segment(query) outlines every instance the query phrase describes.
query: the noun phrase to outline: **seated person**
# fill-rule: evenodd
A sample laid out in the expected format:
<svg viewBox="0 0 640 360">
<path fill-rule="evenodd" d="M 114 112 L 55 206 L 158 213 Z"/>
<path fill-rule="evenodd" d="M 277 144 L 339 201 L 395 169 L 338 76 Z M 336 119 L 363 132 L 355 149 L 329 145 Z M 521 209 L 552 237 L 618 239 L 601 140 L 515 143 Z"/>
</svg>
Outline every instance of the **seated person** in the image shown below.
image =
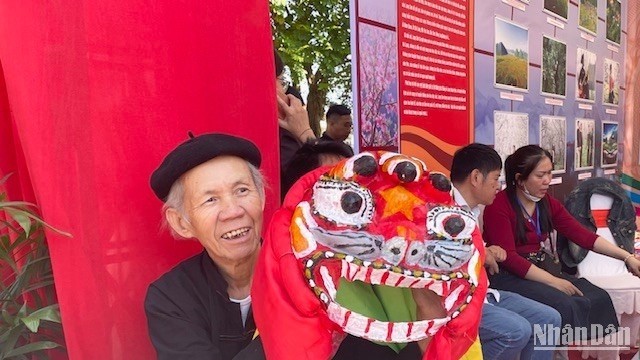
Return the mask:
<svg viewBox="0 0 640 360">
<path fill-rule="evenodd" d="M 492 287 L 517 293 L 552 307 L 560 312 L 563 325 L 586 327 L 587 339 L 591 338 L 590 330 L 592 324 L 601 324 L 604 329 L 609 325 L 618 326 L 618 322 L 609 294 L 584 279 L 578 279 L 554 270 L 554 250 L 547 246 L 549 234 L 554 229 L 579 245 L 605 255 L 621 259 L 635 276 L 640 276 L 640 261 L 627 251 L 617 247 L 581 226 L 567 211 L 560 202 L 548 194 L 553 169 L 550 153 L 536 145 L 528 145 L 518 149 L 505 160 L 505 169 L 507 188 L 499 193 L 493 203 L 484 209 L 484 238 L 488 244 L 501 246 L 507 253 L 505 261 L 500 264 L 502 271 L 490 277 Z"/>
<path fill-rule="evenodd" d="M 483 357 L 487 359 L 514 359 L 520 354 L 520 359 L 553 359 L 553 350 L 534 350 L 534 340 L 533 325 L 537 324 L 542 327 L 548 324 L 558 328 L 561 322 L 560 315 L 555 309 L 512 292 L 497 290 L 489 288 L 483 308 L 479 331 Z M 476 218 L 480 215 L 480 206 L 492 204 L 500 187 L 499 178 L 502 167 L 502 162 L 497 152 L 492 148 L 483 144 L 473 143 L 460 149 L 454 154 L 451 170 L 451 179 L 453 187 L 453 197 L 458 205 L 469 208 Z M 486 248 L 485 266 L 490 274 L 498 273 L 498 263 L 503 261 L 506 256 L 505 250 L 496 244 Z"/>
<path fill-rule="evenodd" d="M 145 307 L 150 337 L 160 359 L 232 359 L 250 344 L 256 328 L 251 311 L 251 288 L 254 266 L 259 254 L 265 198 L 263 179 L 258 168 L 261 162 L 261 156 L 257 147 L 248 140 L 225 134 L 206 134 L 188 139 L 170 152 L 151 176 L 151 187 L 158 198 L 164 202 L 162 213 L 174 237 L 198 240 L 204 249 L 201 253 L 180 263 L 149 286 L 145 301 Z M 256 353 L 263 356 L 260 348 Z"/>
</svg>

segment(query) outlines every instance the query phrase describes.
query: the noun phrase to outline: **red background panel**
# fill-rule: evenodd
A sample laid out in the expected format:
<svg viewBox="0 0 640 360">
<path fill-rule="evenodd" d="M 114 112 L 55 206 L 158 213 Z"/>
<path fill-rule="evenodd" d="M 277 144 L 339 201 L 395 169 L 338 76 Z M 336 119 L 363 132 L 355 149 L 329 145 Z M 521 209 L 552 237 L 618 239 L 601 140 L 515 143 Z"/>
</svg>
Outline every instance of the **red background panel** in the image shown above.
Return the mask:
<svg viewBox="0 0 640 360">
<path fill-rule="evenodd" d="M 154 197 L 148 185 L 149 175 L 169 150 L 187 138 L 188 130 L 198 133 L 220 131 L 242 135 L 256 142 L 264 154 L 263 169 L 273 190 L 268 193 L 267 218 L 277 202 L 278 167 L 272 46 L 267 1 L 180 1 L 158 2 L 149 0 L 37 1 L 0 2 L 0 143 L 0 176 L 14 172 L 7 186 L 11 198 L 36 201 L 47 222 L 73 234 L 73 239 L 48 234 L 69 356 L 73 359 L 147 359 L 155 356 L 148 337 L 142 301 L 148 284 L 165 271 L 200 248 L 196 242 L 174 240 L 159 228 L 161 202 Z"/>
</svg>

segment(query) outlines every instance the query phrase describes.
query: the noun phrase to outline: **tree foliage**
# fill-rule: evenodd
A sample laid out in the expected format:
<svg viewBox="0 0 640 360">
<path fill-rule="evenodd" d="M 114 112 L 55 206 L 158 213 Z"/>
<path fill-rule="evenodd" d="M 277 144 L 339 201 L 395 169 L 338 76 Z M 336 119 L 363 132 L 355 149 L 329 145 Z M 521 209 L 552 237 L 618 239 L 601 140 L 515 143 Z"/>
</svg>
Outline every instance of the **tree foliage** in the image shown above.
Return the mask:
<svg viewBox="0 0 640 360">
<path fill-rule="evenodd" d="M 320 131 L 319 123 L 323 116 L 324 108 L 327 104 L 327 95 L 331 89 L 343 88 L 349 95 L 351 90 L 350 46 L 349 29 L 349 0 L 272 0 L 270 5 L 274 38 L 274 45 L 279 52 L 285 63 L 291 69 L 291 73 L 294 84 L 307 83 L 309 88 L 309 94 L 307 100 L 307 109 L 313 131 L 318 135 Z M 351 99 L 348 94 L 346 98 Z"/>
</svg>

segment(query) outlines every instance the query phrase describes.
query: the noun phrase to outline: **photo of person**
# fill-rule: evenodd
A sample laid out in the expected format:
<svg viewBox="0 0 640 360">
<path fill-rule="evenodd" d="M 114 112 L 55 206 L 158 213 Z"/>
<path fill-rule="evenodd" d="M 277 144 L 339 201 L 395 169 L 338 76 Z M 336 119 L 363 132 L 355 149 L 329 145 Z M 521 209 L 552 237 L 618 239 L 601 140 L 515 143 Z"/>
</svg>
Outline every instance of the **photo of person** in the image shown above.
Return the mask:
<svg viewBox="0 0 640 360">
<path fill-rule="evenodd" d="M 566 21 L 568 17 L 568 0 L 544 0 L 544 10 L 549 13 Z"/>
<path fill-rule="evenodd" d="M 574 164 L 575 170 L 579 170 L 592 169 L 594 166 L 594 156 L 595 134 L 595 120 L 590 119 L 576 118 L 575 149 L 575 155 Z"/>
<path fill-rule="evenodd" d="M 528 30 L 514 23 L 495 17 L 495 29 L 494 80 L 494 84 L 498 87 L 507 88 L 513 90 L 528 90 L 528 66 L 529 62 L 528 45 Z"/>
<path fill-rule="evenodd" d="M 542 44 L 542 86 L 541 90 L 544 95 L 548 95 L 562 97 L 566 97 L 566 51 L 567 47 L 566 43 L 557 40 L 543 35 Z"/>
<path fill-rule="evenodd" d="M 524 113 L 520 113 L 499 111 L 494 111 L 494 148 L 498 153 L 503 161 L 517 149 L 525 145 L 529 144 L 529 127 L 528 114 Z M 500 176 L 503 177 L 504 173 Z"/>
<path fill-rule="evenodd" d="M 618 0 L 607 0 L 606 13 L 606 39 L 620 46 L 621 32 L 621 2 Z"/>
<path fill-rule="evenodd" d="M 605 58 L 604 61 L 603 94 L 603 103 L 611 105 L 619 105 L 619 90 L 620 86 L 619 77 L 619 71 L 620 67 L 618 62 Z"/>
<path fill-rule="evenodd" d="M 566 168 L 566 117 L 556 116 L 540 115 L 540 146 L 551 154 L 554 174 L 564 173 Z"/>
<path fill-rule="evenodd" d="M 597 31 L 597 24 L 598 20 L 597 13 L 597 0 L 579 0 L 579 28 L 586 31 L 596 35 Z"/>
<path fill-rule="evenodd" d="M 579 100 L 594 102 L 595 100 L 595 80 L 596 58 L 596 54 L 582 48 L 578 48 L 576 57 L 577 61 L 576 68 L 576 98 Z"/>
<path fill-rule="evenodd" d="M 602 142 L 601 161 L 601 165 L 603 168 L 610 167 L 616 167 L 618 160 L 618 122 L 604 121 L 602 123 Z"/>
</svg>

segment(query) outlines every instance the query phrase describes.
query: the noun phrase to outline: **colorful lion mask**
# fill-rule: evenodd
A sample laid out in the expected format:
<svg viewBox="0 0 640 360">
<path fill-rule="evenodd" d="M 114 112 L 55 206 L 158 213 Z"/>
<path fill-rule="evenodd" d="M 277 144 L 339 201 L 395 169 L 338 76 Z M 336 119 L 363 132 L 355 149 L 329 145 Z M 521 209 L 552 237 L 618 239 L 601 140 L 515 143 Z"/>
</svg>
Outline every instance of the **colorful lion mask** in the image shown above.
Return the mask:
<svg viewBox="0 0 640 360">
<path fill-rule="evenodd" d="M 274 214 L 255 273 L 252 292 L 253 310 L 267 357 L 278 359 L 328 359 L 334 354 L 345 333 L 377 342 L 407 343 L 433 337 L 424 359 L 447 359 L 460 357 L 475 339 L 486 288 L 486 275 L 482 267 L 484 252 L 482 243 L 473 215 L 452 203 L 450 182 L 444 175 L 427 171 L 426 166 L 417 159 L 390 152 L 365 152 L 343 161 L 327 171 L 317 171 L 304 176 L 288 194 L 283 208 Z M 341 284 L 358 282 L 391 288 L 412 288 L 432 290 L 440 299 L 439 305 L 447 316 L 435 319 L 413 319 L 401 321 L 373 318 L 342 305 L 338 301 Z"/>
</svg>

